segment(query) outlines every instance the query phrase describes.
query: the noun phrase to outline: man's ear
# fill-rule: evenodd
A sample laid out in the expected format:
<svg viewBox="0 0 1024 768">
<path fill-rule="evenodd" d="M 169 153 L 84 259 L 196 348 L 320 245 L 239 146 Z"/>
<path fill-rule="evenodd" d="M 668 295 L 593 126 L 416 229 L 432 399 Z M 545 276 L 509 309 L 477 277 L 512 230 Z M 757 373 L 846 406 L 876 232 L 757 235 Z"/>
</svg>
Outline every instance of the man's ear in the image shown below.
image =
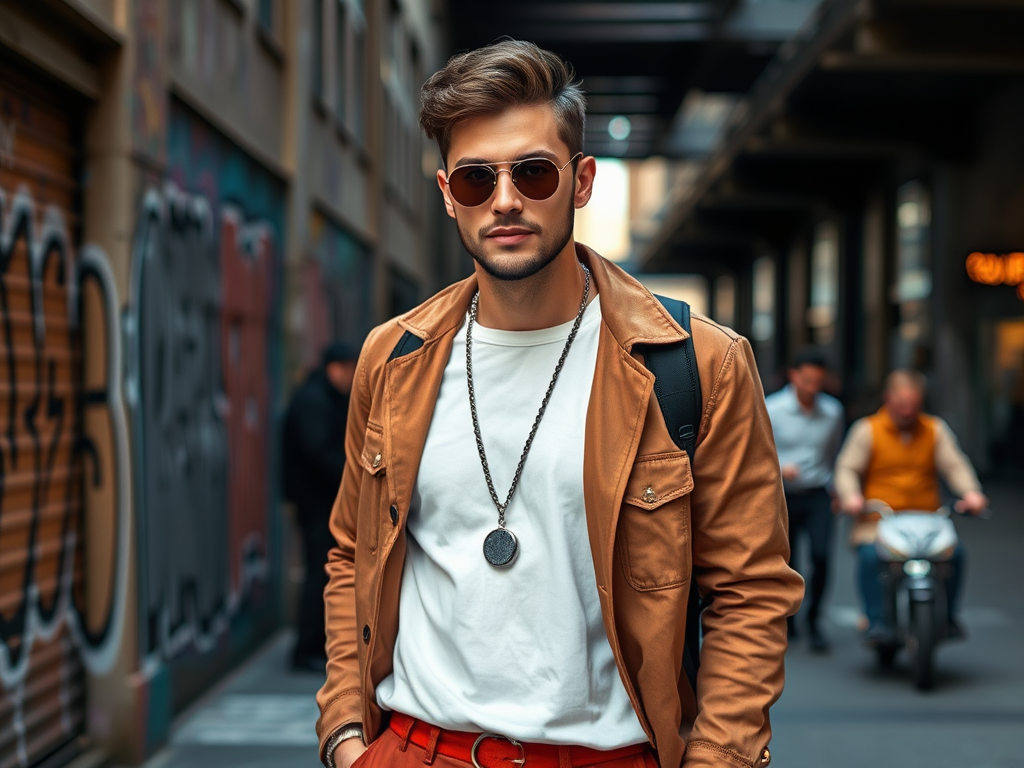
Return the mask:
<svg viewBox="0 0 1024 768">
<path fill-rule="evenodd" d="M 593 185 L 596 174 L 596 159 L 592 156 L 584 156 L 579 162 L 576 178 L 574 197 L 574 207 L 578 209 L 583 208 L 589 201 L 592 195 L 593 189 Z"/>
<path fill-rule="evenodd" d="M 438 185 L 442 193 L 445 203 L 447 213 L 451 218 L 455 219 L 456 217 L 453 200 L 448 189 L 446 174 L 443 169 L 439 169 L 436 176 Z"/>
</svg>

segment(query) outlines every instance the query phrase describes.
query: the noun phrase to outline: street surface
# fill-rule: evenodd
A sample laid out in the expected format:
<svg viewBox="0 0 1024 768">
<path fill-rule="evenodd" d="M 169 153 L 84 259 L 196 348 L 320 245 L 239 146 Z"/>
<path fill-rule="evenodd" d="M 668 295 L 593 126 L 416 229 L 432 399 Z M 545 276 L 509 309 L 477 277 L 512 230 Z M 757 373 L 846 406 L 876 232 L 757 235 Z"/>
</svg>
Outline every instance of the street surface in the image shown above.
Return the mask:
<svg viewBox="0 0 1024 768">
<path fill-rule="evenodd" d="M 806 648 L 806 634 L 792 643 L 787 659 L 787 685 L 781 701 L 772 709 L 774 765 L 790 768 L 1024 768 L 1024 576 L 1020 569 L 1024 544 L 1024 487 L 988 486 L 994 516 L 987 520 L 956 518 L 957 529 L 968 550 L 963 613 L 967 642 L 939 646 L 937 658 L 938 677 L 935 689 L 924 694 L 915 690 L 902 655 L 891 672 L 878 670 L 872 653 L 860 645 L 854 624 L 857 617 L 853 559 L 845 544 L 846 525 L 841 526 L 836 537 L 834 576 L 829 594 L 831 654 L 817 657 Z"/>
<path fill-rule="evenodd" d="M 989 487 L 995 515 L 991 520 L 958 520 L 958 529 L 969 551 L 963 616 L 968 634 L 967 642 L 941 646 L 938 655 L 938 681 L 935 690 L 921 694 L 914 689 L 901 657 L 891 672 L 878 671 L 873 656 L 858 642 L 852 559 L 845 545 L 845 526 L 839 528 L 835 543 L 835 565 L 827 630 L 834 646 L 830 655 L 811 655 L 801 637 L 792 644 L 787 660 L 787 688 L 772 713 L 775 735 L 772 742 L 773 766 L 796 768 L 1024 768 L 1024 576 L 1019 569 L 1024 547 L 1024 488 Z M 282 632 L 227 681 L 181 718 L 168 747 L 145 764 L 144 768 L 315 768 L 319 766 L 313 725 L 317 716 L 314 695 L 322 680 L 316 675 L 291 673 L 286 669 L 291 633 Z"/>
</svg>

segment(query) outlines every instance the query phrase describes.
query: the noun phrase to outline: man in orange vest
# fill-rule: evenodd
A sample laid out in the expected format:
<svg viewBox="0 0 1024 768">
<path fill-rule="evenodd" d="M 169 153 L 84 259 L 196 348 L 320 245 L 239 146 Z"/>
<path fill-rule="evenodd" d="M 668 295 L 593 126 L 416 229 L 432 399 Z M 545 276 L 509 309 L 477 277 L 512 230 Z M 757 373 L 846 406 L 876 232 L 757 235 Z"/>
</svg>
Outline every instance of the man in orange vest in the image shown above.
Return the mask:
<svg viewBox="0 0 1024 768">
<path fill-rule="evenodd" d="M 899 369 L 888 377 L 883 408 L 873 415 L 859 420 L 851 428 L 836 463 L 835 486 L 843 511 L 856 517 L 851 533 L 851 543 L 858 553 L 858 580 L 865 613 L 869 622 L 864 636 L 868 642 L 882 643 L 891 639 L 892 631 L 883 621 L 881 586 L 878 579 L 879 562 L 875 549 L 878 514 L 864 514 L 866 499 L 880 500 L 895 510 L 937 510 L 941 505 L 939 474 L 960 499 L 956 504 L 957 511 L 979 514 L 989 506 L 974 470 L 949 427 L 942 419 L 922 413 L 926 382 L 919 372 Z M 954 555 L 949 585 L 949 638 L 963 637 L 963 631 L 955 617 L 962 572 L 963 552 L 961 544 Z"/>
</svg>

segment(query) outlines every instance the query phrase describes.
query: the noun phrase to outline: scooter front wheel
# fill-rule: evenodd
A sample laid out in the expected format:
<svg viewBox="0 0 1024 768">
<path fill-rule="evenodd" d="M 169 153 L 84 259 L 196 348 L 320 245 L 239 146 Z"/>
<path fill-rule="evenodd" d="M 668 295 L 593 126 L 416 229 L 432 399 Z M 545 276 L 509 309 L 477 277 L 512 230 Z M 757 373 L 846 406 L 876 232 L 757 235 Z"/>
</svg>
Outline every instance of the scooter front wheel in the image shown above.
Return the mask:
<svg viewBox="0 0 1024 768">
<path fill-rule="evenodd" d="M 910 629 L 906 642 L 910 660 L 912 674 L 915 685 L 919 690 L 928 690 L 934 686 L 935 678 L 934 656 L 936 644 L 935 606 L 933 601 L 911 601 L 910 606 Z"/>
</svg>

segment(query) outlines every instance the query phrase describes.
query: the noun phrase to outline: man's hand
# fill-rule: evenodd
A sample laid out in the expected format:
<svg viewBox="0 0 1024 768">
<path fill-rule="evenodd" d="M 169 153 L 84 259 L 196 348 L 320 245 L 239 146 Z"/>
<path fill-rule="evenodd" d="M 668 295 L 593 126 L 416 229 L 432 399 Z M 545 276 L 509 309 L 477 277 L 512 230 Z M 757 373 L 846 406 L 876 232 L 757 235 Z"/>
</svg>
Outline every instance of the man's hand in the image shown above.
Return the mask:
<svg viewBox="0 0 1024 768">
<path fill-rule="evenodd" d="M 956 502 L 954 506 L 957 511 L 963 513 L 968 513 L 974 515 L 978 515 L 985 511 L 989 505 L 989 501 L 983 493 L 976 491 L 967 491 L 961 500 Z"/>
<path fill-rule="evenodd" d="M 800 475 L 800 471 L 798 466 L 792 464 L 788 464 L 781 467 L 782 478 L 787 481 L 792 481 L 797 479 Z"/>
<path fill-rule="evenodd" d="M 367 749 L 360 738 L 349 738 L 339 743 L 334 750 L 333 757 L 336 768 L 350 768 L 355 762 Z"/>
<path fill-rule="evenodd" d="M 850 495 L 841 501 L 841 510 L 845 513 L 851 515 L 859 515 L 863 513 L 865 509 L 865 499 L 860 493 Z"/>
</svg>

